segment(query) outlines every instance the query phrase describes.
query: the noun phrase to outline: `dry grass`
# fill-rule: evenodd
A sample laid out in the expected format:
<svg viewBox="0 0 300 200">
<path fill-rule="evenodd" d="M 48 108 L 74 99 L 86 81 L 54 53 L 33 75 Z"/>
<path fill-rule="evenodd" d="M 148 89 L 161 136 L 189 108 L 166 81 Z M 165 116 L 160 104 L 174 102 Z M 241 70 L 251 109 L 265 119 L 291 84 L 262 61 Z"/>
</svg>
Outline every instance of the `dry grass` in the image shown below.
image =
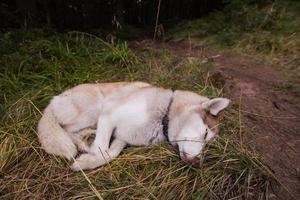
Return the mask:
<svg viewBox="0 0 300 200">
<path fill-rule="evenodd" d="M 274 178 L 270 171 L 253 152 L 243 146 L 235 139 L 243 129 L 239 126 L 238 114 L 231 110 L 223 115 L 221 127 L 221 135 L 205 149 L 205 160 L 203 166 L 199 169 L 191 168 L 181 161 L 176 150 L 168 144 L 164 144 L 145 147 L 129 147 L 114 161 L 108 165 L 92 171 L 81 172 L 72 172 L 69 168 L 70 163 L 63 159 L 46 154 L 40 147 L 36 134 L 36 125 L 41 115 L 40 111 L 46 106 L 52 96 L 59 93 L 64 89 L 80 83 L 91 82 L 102 82 L 122 80 L 141 80 L 168 87 L 187 89 L 209 96 L 219 96 L 221 91 L 210 82 L 207 73 L 211 65 L 200 60 L 185 61 L 173 67 L 178 58 L 163 50 L 146 49 L 135 56 L 125 43 L 114 47 L 108 46 L 98 38 L 79 33 L 63 34 L 51 33 L 38 30 L 27 32 L 12 31 L 2 33 L 0 40 L 1 51 L 0 88 L 1 92 L 0 103 L 0 199 L 142 199 L 268 199 L 269 190 Z"/>
</svg>

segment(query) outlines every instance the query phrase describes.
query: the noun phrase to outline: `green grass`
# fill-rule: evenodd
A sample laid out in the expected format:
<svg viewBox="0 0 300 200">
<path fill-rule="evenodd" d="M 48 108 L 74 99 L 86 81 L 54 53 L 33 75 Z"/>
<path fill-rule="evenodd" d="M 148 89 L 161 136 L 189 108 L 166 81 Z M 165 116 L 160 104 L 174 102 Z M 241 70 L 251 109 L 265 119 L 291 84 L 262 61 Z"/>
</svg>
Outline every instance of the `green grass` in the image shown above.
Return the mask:
<svg viewBox="0 0 300 200">
<path fill-rule="evenodd" d="M 250 55 L 257 58 L 261 58 L 270 63 L 274 63 L 290 70 L 299 69 L 300 53 L 300 2 L 295 0 L 279 1 L 276 0 L 264 5 L 247 4 L 247 1 L 233 1 L 222 11 L 217 11 L 212 13 L 207 17 L 198 20 L 182 22 L 169 31 L 168 36 L 172 38 L 182 38 L 186 39 L 191 38 L 194 42 L 209 46 L 228 50 L 229 49 L 239 53 Z"/>
<path fill-rule="evenodd" d="M 267 199 L 274 178 L 268 167 L 261 162 L 257 155 L 244 146 L 236 138 L 241 134 L 236 111 L 232 110 L 223 113 L 220 136 L 204 150 L 205 158 L 204 165 L 199 169 L 191 168 L 181 161 L 176 150 L 168 144 L 155 145 L 150 147 L 130 147 L 125 150 L 118 159 L 103 167 L 83 174 L 79 172 L 72 172 L 69 168 L 70 163 L 61 158 L 46 154 L 40 147 L 37 139 L 36 126 L 41 116 L 41 112 L 49 102 L 52 96 L 57 95 L 65 89 L 81 83 L 142 80 L 160 86 L 191 90 L 201 94 L 213 97 L 221 95 L 221 90 L 215 87 L 211 82 L 208 75 L 211 64 L 200 59 L 190 60 L 181 60 L 167 51 L 147 48 L 134 54 L 126 43 L 121 43 L 113 47 L 94 36 L 83 33 L 73 32 L 62 34 L 40 30 L 23 31 L 17 30 L 12 30 L 0 33 L 0 154 L 0 199 L 96 199 L 102 197 L 106 199 L 228 199 L 232 198 L 241 199 Z"/>
</svg>

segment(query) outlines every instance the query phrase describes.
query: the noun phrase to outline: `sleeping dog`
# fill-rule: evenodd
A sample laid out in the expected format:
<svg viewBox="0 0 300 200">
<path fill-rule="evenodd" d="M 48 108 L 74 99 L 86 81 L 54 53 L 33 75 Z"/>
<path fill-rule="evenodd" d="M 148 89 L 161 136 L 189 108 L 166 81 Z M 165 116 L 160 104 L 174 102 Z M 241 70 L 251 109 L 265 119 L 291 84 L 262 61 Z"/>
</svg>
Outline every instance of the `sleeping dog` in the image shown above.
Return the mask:
<svg viewBox="0 0 300 200">
<path fill-rule="evenodd" d="M 201 162 L 201 153 L 207 142 L 213 139 L 219 130 L 218 114 L 228 106 L 230 101 L 225 98 L 218 98 L 210 99 L 189 91 L 173 90 L 156 87 L 144 82 L 118 82 L 114 83 L 87 84 L 79 85 L 65 91 L 59 95 L 54 97 L 44 111 L 43 115 L 38 125 L 38 137 L 43 149 L 47 152 L 51 154 L 62 156 L 70 160 L 75 158 L 79 150 L 84 152 L 74 162 L 71 167 L 75 171 L 87 169 L 94 169 L 111 161 L 116 158 L 127 145 L 136 145 L 140 146 L 160 143 L 166 141 L 178 147 L 181 159 L 193 166 L 198 166 Z M 90 136 L 95 133 L 95 137 L 89 146 L 83 139 Z"/>
</svg>

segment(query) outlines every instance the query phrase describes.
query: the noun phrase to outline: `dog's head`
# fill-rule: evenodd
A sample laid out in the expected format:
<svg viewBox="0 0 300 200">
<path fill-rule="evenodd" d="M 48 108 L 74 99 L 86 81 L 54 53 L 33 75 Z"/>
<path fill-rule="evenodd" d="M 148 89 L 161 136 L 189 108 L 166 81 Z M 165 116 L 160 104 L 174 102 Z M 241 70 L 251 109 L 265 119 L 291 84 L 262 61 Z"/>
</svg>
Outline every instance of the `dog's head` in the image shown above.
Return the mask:
<svg viewBox="0 0 300 200">
<path fill-rule="evenodd" d="M 200 166 L 202 160 L 201 153 L 206 144 L 214 138 L 219 131 L 219 123 L 218 116 L 220 112 L 226 108 L 229 104 L 231 100 L 224 98 L 215 98 L 204 102 L 200 105 L 192 108 L 186 113 L 184 119 L 186 120 L 176 139 L 180 154 L 180 157 L 186 162 L 190 164 L 195 167 Z"/>
</svg>

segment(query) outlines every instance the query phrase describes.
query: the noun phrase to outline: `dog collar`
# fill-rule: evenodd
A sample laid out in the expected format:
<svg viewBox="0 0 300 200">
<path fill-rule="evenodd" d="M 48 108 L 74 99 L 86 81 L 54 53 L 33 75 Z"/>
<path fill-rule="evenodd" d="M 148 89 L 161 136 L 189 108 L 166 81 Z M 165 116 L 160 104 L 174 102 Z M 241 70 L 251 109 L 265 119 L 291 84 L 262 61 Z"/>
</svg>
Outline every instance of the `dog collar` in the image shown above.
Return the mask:
<svg viewBox="0 0 300 200">
<path fill-rule="evenodd" d="M 173 96 L 174 90 L 172 90 L 172 94 L 169 104 L 167 108 L 167 110 L 164 116 L 163 117 L 162 122 L 163 130 L 163 134 L 165 137 L 167 141 L 168 142 L 169 142 L 168 133 L 169 119 L 169 115 L 168 117 L 170 110 L 171 105 L 173 102 Z"/>
</svg>

